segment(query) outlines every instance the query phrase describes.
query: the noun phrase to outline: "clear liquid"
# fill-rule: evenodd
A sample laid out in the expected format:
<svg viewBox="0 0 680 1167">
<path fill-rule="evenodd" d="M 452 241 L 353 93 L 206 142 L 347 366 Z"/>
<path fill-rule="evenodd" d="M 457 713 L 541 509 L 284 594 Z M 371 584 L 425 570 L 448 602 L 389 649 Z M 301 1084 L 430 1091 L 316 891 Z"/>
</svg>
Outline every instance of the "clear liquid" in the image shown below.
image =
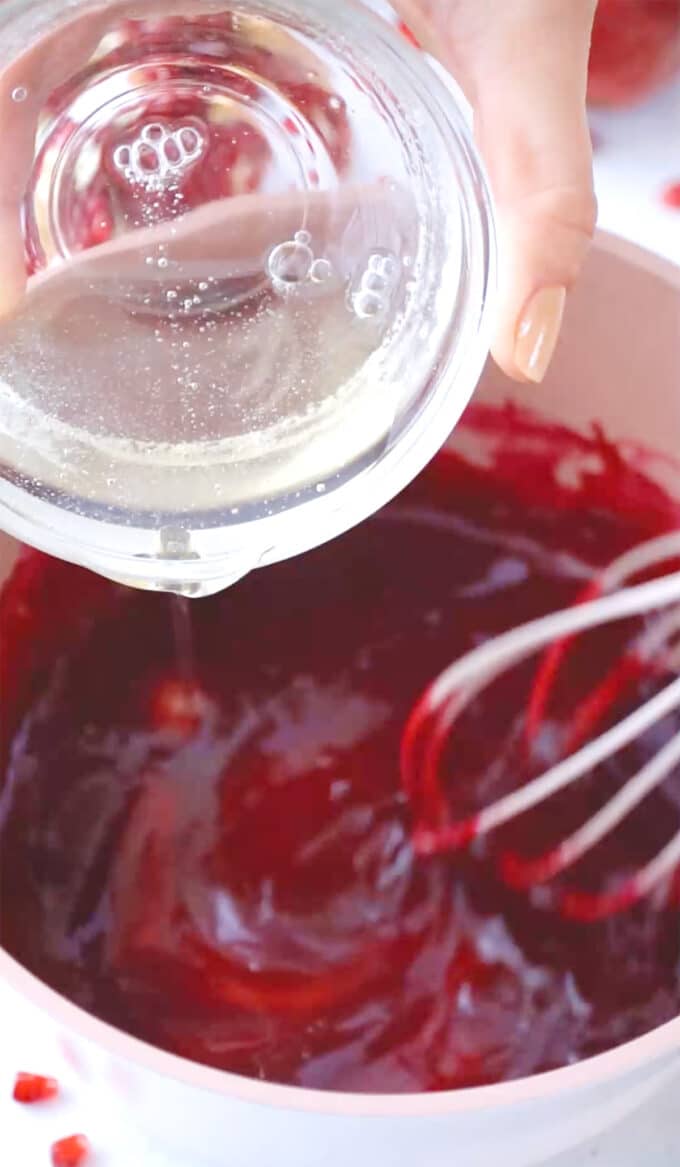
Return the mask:
<svg viewBox="0 0 680 1167">
<path fill-rule="evenodd" d="M 184 682 L 193 683 L 197 681 L 196 655 L 193 618 L 193 606 L 187 596 L 175 595 L 169 598 L 175 661 L 175 670 L 178 677 Z"/>
<path fill-rule="evenodd" d="M 227 9 L 218 16 L 125 22 L 110 38 L 105 55 L 69 79 L 66 86 L 49 100 L 43 118 L 27 208 L 29 254 L 37 267 L 125 234 L 172 220 L 212 200 L 255 194 L 327 189 L 338 183 L 349 166 L 353 129 L 345 98 L 336 92 L 344 83 L 302 40 L 271 22 L 256 21 Z M 214 293 L 212 286 L 200 298 L 209 302 Z"/>
<path fill-rule="evenodd" d="M 37 478 L 56 440 L 68 453 L 50 486 L 78 498 L 84 485 L 93 497 L 128 510 L 133 502 L 151 510 L 210 510 L 272 501 L 321 484 L 374 452 L 389 432 L 397 403 L 365 393 L 364 368 L 379 351 L 404 303 L 409 274 L 400 261 L 417 247 L 416 208 L 393 174 L 401 165 L 387 127 L 357 77 L 338 67 L 332 55 L 293 28 L 227 8 L 216 14 L 111 23 L 91 36 L 90 53 L 42 102 L 33 166 L 24 208 L 26 246 L 33 288 L 18 318 L 2 328 L 0 372 L 9 390 L 6 412 L 23 410 L 31 425 Z M 97 461 L 86 483 L 76 470 L 94 449 Z M 200 465 L 211 478 L 195 479 L 188 494 L 184 476 Z M 143 458 L 146 481 L 140 497 L 139 475 L 130 470 Z M 378 166 L 367 160 L 368 123 Z"/>
<path fill-rule="evenodd" d="M 254 520 L 276 516 L 334 492 L 382 458 L 427 398 L 433 371 L 455 341 L 453 326 L 462 269 L 463 231 L 447 122 L 429 118 L 427 82 L 402 70 L 388 47 L 376 64 L 373 51 L 318 0 L 250 0 L 246 3 L 149 3 L 154 15 L 121 21 L 119 4 L 104 9 L 73 0 L 61 11 L 53 0 L 37 0 L 27 40 L 39 26 L 37 9 L 52 11 L 51 32 L 14 60 L 3 116 L 14 141 L 33 141 L 21 211 L 29 290 L 15 314 L 0 321 L 0 506 L 58 533 L 62 552 L 127 579 L 118 564 L 160 560 L 191 563 L 240 552 L 244 526 L 249 557 L 273 558 L 279 549 L 256 538 Z M 282 551 L 301 541 L 289 524 Z"/>
</svg>

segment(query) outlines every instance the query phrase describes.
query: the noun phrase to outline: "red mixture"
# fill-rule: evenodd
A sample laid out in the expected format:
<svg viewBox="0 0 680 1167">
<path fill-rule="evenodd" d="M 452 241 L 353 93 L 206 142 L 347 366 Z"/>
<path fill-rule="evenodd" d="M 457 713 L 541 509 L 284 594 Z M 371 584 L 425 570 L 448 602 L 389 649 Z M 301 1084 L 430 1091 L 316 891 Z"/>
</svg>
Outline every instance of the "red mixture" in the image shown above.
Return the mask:
<svg viewBox="0 0 680 1167">
<path fill-rule="evenodd" d="M 476 410 L 479 435 L 500 447 L 495 474 L 444 454 L 402 498 L 357 530 L 306 557 L 259 572 L 222 596 L 192 605 L 194 675 L 179 674 L 170 601 L 117 588 L 76 569 L 28 552 L 0 598 L 3 796 L 0 802 L 0 941 L 25 966 L 92 1013 L 154 1044 L 203 1063 L 258 1078 L 325 1089 L 388 1092 L 439 1090 L 510 1079 L 574 1062 L 638 1036 L 676 1015 L 680 1001 L 680 932 L 674 883 L 649 902 L 595 923 L 565 919 L 546 892 L 514 892 L 503 881 L 498 860 L 509 846 L 534 854 L 591 812 L 679 725 L 673 718 L 571 793 L 461 856 L 416 857 L 410 839 L 420 808 L 410 805 L 400 783 L 399 751 L 404 722 L 425 685 L 453 659 L 492 634 L 573 600 L 597 568 L 640 540 L 678 523 L 678 513 L 661 491 L 597 435 L 591 441 L 536 426 L 529 419 Z M 589 640 L 557 687 L 532 756 L 523 748 L 524 715 L 536 663 L 521 667 L 471 707 L 447 750 L 444 786 L 456 814 L 473 810 L 558 756 L 576 699 L 589 691 L 640 626 L 631 624 Z M 680 774 L 645 803 L 619 832 L 569 876 L 584 887 L 606 887 L 652 856 L 680 826 Z M 664 679 L 637 679 L 610 714 L 617 717 Z"/>
</svg>

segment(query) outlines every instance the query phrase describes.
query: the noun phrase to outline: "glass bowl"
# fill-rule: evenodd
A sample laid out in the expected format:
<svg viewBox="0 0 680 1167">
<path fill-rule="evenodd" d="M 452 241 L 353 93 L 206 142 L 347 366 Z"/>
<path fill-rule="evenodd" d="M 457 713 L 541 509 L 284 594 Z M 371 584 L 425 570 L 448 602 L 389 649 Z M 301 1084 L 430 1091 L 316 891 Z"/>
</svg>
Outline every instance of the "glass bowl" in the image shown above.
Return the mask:
<svg viewBox="0 0 680 1167">
<path fill-rule="evenodd" d="M 353 1 L 330 7 L 325 0 L 236 0 L 112 3 L 37 1 L 2 5 L 1 102 L 7 182 L 0 243 L 9 265 L 20 223 L 28 282 L 25 295 L 6 306 L 0 330 L 0 526 L 25 542 L 129 584 L 195 596 L 215 592 L 261 565 L 300 553 L 346 530 L 389 501 L 422 469 L 450 433 L 473 392 L 488 352 L 488 322 L 494 266 L 494 235 L 489 195 L 460 92 L 380 18 Z"/>
</svg>

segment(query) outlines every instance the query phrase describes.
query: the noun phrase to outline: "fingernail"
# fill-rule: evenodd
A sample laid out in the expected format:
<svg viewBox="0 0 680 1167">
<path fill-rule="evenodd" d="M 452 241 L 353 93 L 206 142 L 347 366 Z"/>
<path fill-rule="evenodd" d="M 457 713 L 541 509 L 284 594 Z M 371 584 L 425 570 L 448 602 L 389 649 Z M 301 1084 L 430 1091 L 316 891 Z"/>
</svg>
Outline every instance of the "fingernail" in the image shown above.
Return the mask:
<svg viewBox="0 0 680 1167">
<path fill-rule="evenodd" d="M 541 383 L 546 375 L 558 342 L 564 314 L 567 293 L 565 286 L 541 289 L 530 301 L 520 321 L 517 331 L 514 356 L 515 362 L 522 374 L 534 383 Z"/>
</svg>

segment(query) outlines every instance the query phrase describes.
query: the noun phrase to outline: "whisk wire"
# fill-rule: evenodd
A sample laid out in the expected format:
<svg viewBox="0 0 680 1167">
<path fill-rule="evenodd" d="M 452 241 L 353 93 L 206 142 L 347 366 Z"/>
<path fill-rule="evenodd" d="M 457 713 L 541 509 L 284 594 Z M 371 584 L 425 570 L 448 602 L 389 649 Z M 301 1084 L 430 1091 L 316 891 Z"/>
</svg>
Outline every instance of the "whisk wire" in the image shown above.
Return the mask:
<svg viewBox="0 0 680 1167">
<path fill-rule="evenodd" d="M 410 717 L 402 743 L 402 776 L 408 795 L 428 811 L 415 833 L 414 845 L 423 854 L 433 854 L 467 845 L 475 838 L 489 834 L 575 783 L 680 707 L 680 676 L 621 721 L 552 766 L 546 772 L 467 819 L 453 821 L 441 783 L 441 761 L 454 726 L 466 708 L 503 672 L 548 648 L 539 677 L 540 697 L 529 707 L 533 717 L 544 712 L 552 685 L 571 641 L 580 633 L 680 603 L 680 570 L 642 583 L 623 585 L 653 567 L 680 558 L 680 533 L 675 532 L 653 539 L 624 554 L 601 573 L 572 608 L 536 619 L 480 646 L 452 664 L 429 686 Z M 525 887 L 550 879 L 568 869 L 610 834 L 680 764 L 680 736 L 679 732 L 598 811 L 568 838 L 535 860 L 506 855 L 505 874 L 514 884 Z M 586 703 L 585 730 L 601 719 L 623 687 L 645 667 L 658 670 L 658 657 L 661 652 L 665 672 L 677 653 L 677 634 L 680 629 L 680 610 L 676 607 L 643 632 L 633 652 L 624 657 Z M 680 831 L 654 858 L 612 893 L 568 893 L 562 898 L 568 909 L 599 917 L 646 896 L 680 864 Z"/>
</svg>

